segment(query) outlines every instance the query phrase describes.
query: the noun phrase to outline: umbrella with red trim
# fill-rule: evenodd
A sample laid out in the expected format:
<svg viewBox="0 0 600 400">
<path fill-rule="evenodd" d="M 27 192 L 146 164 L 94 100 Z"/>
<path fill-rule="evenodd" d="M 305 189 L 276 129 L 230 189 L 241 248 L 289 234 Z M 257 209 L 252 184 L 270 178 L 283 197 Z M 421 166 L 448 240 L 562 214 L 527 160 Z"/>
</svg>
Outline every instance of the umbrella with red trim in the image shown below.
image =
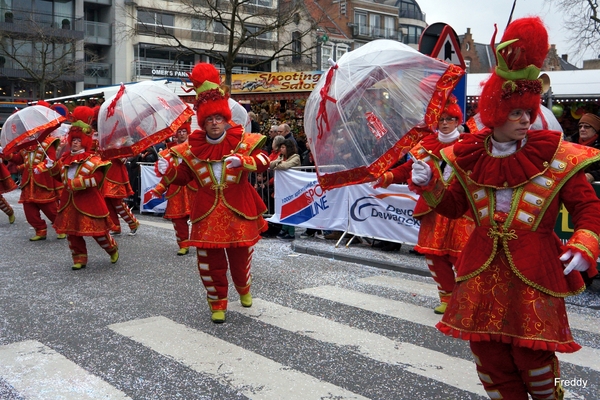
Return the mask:
<svg viewBox="0 0 600 400">
<path fill-rule="evenodd" d="M 315 162 L 319 183 L 325 189 L 374 181 L 389 168 L 424 136 L 434 129 L 448 97 L 464 73 L 461 68 L 427 56 L 399 42 L 388 40 L 376 40 L 345 54 L 322 76 L 306 102 L 304 123 L 306 136 Z"/>
<path fill-rule="evenodd" d="M 193 111 L 176 94 L 154 82 L 141 82 L 126 86 L 122 84 L 116 95 L 106 100 L 101 106 L 98 117 L 98 136 L 99 144 L 98 151 L 106 158 L 110 159 L 118 157 L 131 157 L 141 153 L 146 149 L 174 135 L 179 127 L 193 115 Z"/>
<path fill-rule="evenodd" d="M 9 116 L 3 126 L 0 138 L 4 153 L 7 154 L 13 153 L 19 150 L 41 142 L 65 120 L 66 118 L 50 108 L 40 105 L 34 105 L 22 109 Z"/>
</svg>

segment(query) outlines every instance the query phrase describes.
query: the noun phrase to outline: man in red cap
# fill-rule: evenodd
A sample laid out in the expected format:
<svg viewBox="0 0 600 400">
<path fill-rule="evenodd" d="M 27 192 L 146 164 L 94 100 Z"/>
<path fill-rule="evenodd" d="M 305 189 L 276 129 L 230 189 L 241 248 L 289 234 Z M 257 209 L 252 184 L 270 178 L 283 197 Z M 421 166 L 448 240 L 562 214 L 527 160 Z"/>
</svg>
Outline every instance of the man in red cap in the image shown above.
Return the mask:
<svg viewBox="0 0 600 400">
<path fill-rule="evenodd" d="M 471 217 L 466 216 L 456 219 L 449 219 L 437 213 L 420 196 L 414 211 L 414 217 L 420 219 L 421 224 L 419 230 L 418 242 L 415 248 L 420 254 L 425 254 L 426 262 L 433 278 L 437 284 L 440 304 L 433 309 L 436 314 L 444 314 L 451 297 L 455 282 L 454 266 L 458 257 L 474 228 L 474 223 Z M 463 115 L 455 97 L 451 96 L 441 114 L 438 123 L 438 130 L 433 134 L 427 135 L 410 151 L 412 159 L 387 172 L 378 180 L 374 187 L 386 187 L 393 183 L 404 183 L 408 181 L 411 175 L 413 159 L 425 162 L 432 168 L 438 170 L 438 174 L 448 183 L 454 178 L 451 168 L 441 159 L 441 150 L 457 143 L 460 135 L 457 127 L 463 122 Z"/>
<path fill-rule="evenodd" d="M 191 181 L 187 184 L 182 186 L 166 183 L 166 178 L 162 177 L 160 181 L 153 190 L 154 197 L 160 197 L 166 193 L 167 204 L 163 218 L 172 220 L 174 228 L 177 242 L 179 248 L 177 255 L 182 256 L 189 253 L 189 227 L 188 223 L 191 211 L 193 200 L 198 189 L 196 181 Z M 172 168 L 177 168 L 183 161 L 183 153 L 189 149 L 188 138 L 191 129 L 191 125 L 188 121 L 178 129 L 175 135 L 175 141 L 168 144 L 168 148 L 159 153 L 160 157 L 166 159 Z M 157 170 L 157 175 L 162 176 Z"/>
<path fill-rule="evenodd" d="M 476 227 L 457 261 L 457 282 L 446 311 L 437 327 L 443 333 L 469 341 L 480 380 L 491 399 L 499 399 L 559 399 L 563 396 L 557 352 L 574 352 L 582 348 L 573 339 L 569 326 L 564 298 L 586 289 L 581 275 L 572 271 L 587 271 L 591 276 L 596 274 L 596 260 L 599 254 L 600 202 L 583 171 L 587 165 L 600 160 L 599 150 L 564 141 L 560 132 L 528 129 L 538 115 L 542 85 L 539 73 L 549 47 L 546 29 L 538 17 L 515 20 L 507 28 L 496 50 L 498 65 L 483 87 L 479 105 L 481 120 L 487 128 L 477 133 L 463 136 L 453 147 L 441 150 L 444 159 L 453 169 L 458 178 L 447 188 L 436 172 L 423 163 L 414 163 L 411 183 L 422 188 L 427 203 L 449 219 L 459 217 L 469 210 L 473 213 Z M 563 246 L 554 232 L 555 221 L 563 203 L 572 217 L 574 232 L 570 240 Z"/>
<path fill-rule="evenodd" d="M 196 109 L 198 125 L 201 129 L 193 132 L 189 139 L 190 148 L 181 154 L 183 162 L 175 168 L 169 169 L 169 162 L 162 157 L 158 162 L 158 171 L 165 175 L 167 184 L 185 185 L 195 179 L 198 184 L 198 191 L 194 199 L 191 214 L 192 227 L 189 244 L 197 248 L 198 269 L 207 293 L 207 299 L 212 313 L 211 320 L 216 323 L 225 322 L 228 287 L 227 273 L 228 267 L 243 307 L 252 306 L 252 297 L 250 292 L 251 278 L 250 270 L 254 244 L 260 239 L 260 233 L 267 230 L 267 224 L 261 215 L 268 209 L 248 180 L 248 173 L 267 171 L 269 164 L 268 157 L 260 150 L 267 138 L 256 134 L 245 134 L 242 127 L 232 121 L 227 95 L 220 86 L 220 74 L 213 65 L 199 62 L 189 76 L 196 90 Z"/>
<path fill-rule="evenodd" d="M 55 229 L 62 234 L 66 233 L 73 260 L 72 270 L 77 270 L 86 267 L 88 259 L 86 243 L 83 236 L 90 236 L 109 254 L 111 263 L 116 263 L 119 257 L 117 244 L 109 232 L 116 228 L 111 221 L 101 188 L 110 162 L 102 160 L 92 149 L 92 125 L 95 114 L 92 108 L 84 106 L 77 106 L 72 113 L 72 123 L 68 136 L 70 151 L 62 156 L 55 165 L 48 165 L 55 178 L 62 181 L 64 185 L 57 217 L 54 224 Z"/>
</svg>

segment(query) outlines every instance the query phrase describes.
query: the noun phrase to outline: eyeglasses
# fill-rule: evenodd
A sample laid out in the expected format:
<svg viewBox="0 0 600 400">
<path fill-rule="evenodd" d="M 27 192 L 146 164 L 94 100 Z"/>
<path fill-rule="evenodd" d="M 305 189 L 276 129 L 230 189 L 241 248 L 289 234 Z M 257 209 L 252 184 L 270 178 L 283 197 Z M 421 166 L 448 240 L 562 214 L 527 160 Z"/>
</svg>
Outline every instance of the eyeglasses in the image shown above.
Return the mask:
<svg viewBox="0 0 600 400">
<path fill-rule="evenodd" d="M 224 121 L 224 117 L 218 115 L 216 116 L 208 117 L 207 116 L 206 121 L 213 123 L 221 123 Z"/>
<path fill-rule="evenodd" d="M 439 119 L 439 122 L 443 123 L 444 122 L 450 122 L 457 121 L 458 118 L 454 117 L 443 117 Z"/>
<path fill-rule="evenodd" d="M 526 114 L 529 119 L 531 116 L 532 110 L 514 109 L 508 115 L 508 120 L 513 121 L 517 121 L 519 120 Z"/>
<path fill-rule="evenodd" d="M 580 128 L 578 129 L 584 128 L 582 129 L 587 129 L 594 128 L 590 125 L 585 124 L 581 124 L 577 126 Z"/>
<path fill-rule="evenodd" d="M 280 133 L 284 133 L 286 131 L 282 130 L 277 130 L 276 132 Z"/>
</svg>

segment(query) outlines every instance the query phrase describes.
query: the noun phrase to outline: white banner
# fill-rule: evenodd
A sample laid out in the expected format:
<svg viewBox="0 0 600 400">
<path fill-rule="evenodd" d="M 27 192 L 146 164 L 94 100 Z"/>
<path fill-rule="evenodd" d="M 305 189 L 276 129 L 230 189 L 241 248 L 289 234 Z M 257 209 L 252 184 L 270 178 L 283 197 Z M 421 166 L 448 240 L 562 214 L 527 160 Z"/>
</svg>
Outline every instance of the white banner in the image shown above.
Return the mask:
<svg viewBox="0 0 600 400">
<path fill-rule="evenodd" d="M 348 199 L 347 188 L 334 189 L 324 192 L 318 183 L 316 173 L 303 172 L 291 169 L 283 171 L 275 171 L 275 208 L 273 216 L 267 220 L 271 222 L 318 229 L 345 231 L 348 226 Z"/>
<path fill-rule="evenodd" d="M 153 199 L 150 190 L 154 188 L 159 182 L 160 178 L 156 176 L 154 169 L 154 164 L 150 165 L 140 165 L 140 180 L 141 184 L 140 203 L 140 212 L 147 212 L 161 214 L 165 212 L 167 201 L 163 195 L 161 199 Z"/>
<path fill-rule="evenodd" d="M 420 222 L 413 217 L 413 211 L 419 196 L 409 190 L 407 185 L 391 185 L 386 189 L 373 189 L 371 184 L 362 184 L 348 187 L 349 203 L 349 221 L 348 232 L 362 237 L 374 238 L 413 245 L 417 244 Z"/>
</svg>

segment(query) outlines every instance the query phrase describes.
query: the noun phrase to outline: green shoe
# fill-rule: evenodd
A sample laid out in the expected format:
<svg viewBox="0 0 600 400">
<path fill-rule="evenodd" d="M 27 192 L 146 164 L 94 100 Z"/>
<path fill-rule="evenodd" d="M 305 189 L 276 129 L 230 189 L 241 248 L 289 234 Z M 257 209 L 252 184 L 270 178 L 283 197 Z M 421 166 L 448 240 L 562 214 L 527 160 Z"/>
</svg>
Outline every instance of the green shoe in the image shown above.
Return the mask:
<svg viewBox="0 0 600 400">
<path fill-rule="evenodd" d="M 251 293 L 246 293 L 248 294 L 240 295 L 240 301 L 242 306 L 245 307 L 251 307 L 252 305 L 252 297 Z"/>
<path fill-rule="evenodd" d="M 13 224 L 15 221 L 15 215 L 13 214 L 8 217 L 9 219 L 9 224 Z"/>
<path fill-rule="evenodd" d="M 215 323 L 224 323 L 226 319 L 226 315 L 225 311 L 219 310 L 214 310 L 216 311 L 212 311 L 211 320 Z"/>
<path fill-rule="evenodd" d="M 72 266 L 72 270 L 78 270 L 86 267 L 86 265 L 81 263 L 76 263 Z"/>
<path fill-rule="evenodd" d="M 446 310 L 448 304 L 445 302 L 441 302 L 438 306 L 434 308 L 434 313 L 437 314 L 444 314 Z"/>
<path fill-rule="evenodd" d="M 187 255 L 189 253 L 189 249 L 188 247 L 184 247 L 180 249 L 179 250 L 177 253 L 178 257 L 179 256 Z"/>
<path fill-rule="evenodd" d="M 33 241 L 39 241 L 46 240 L 46 236 L 42 236 L 36 235 L 32 237 L 28 240 Z"/>
<path fill-rule="evenodd" d="M 57 234 L 57 239 L 62 240 L 60 239 L 64 239 L 68 236 L 65 234 Z"/>
<path fill-rule="evenodd" d="M 115 253 L 110 256 L 110 259 L 111 263 L 115 264 L 118 260 L 119 258 L 119 254 L 117 250 Z"/>
</svg>

